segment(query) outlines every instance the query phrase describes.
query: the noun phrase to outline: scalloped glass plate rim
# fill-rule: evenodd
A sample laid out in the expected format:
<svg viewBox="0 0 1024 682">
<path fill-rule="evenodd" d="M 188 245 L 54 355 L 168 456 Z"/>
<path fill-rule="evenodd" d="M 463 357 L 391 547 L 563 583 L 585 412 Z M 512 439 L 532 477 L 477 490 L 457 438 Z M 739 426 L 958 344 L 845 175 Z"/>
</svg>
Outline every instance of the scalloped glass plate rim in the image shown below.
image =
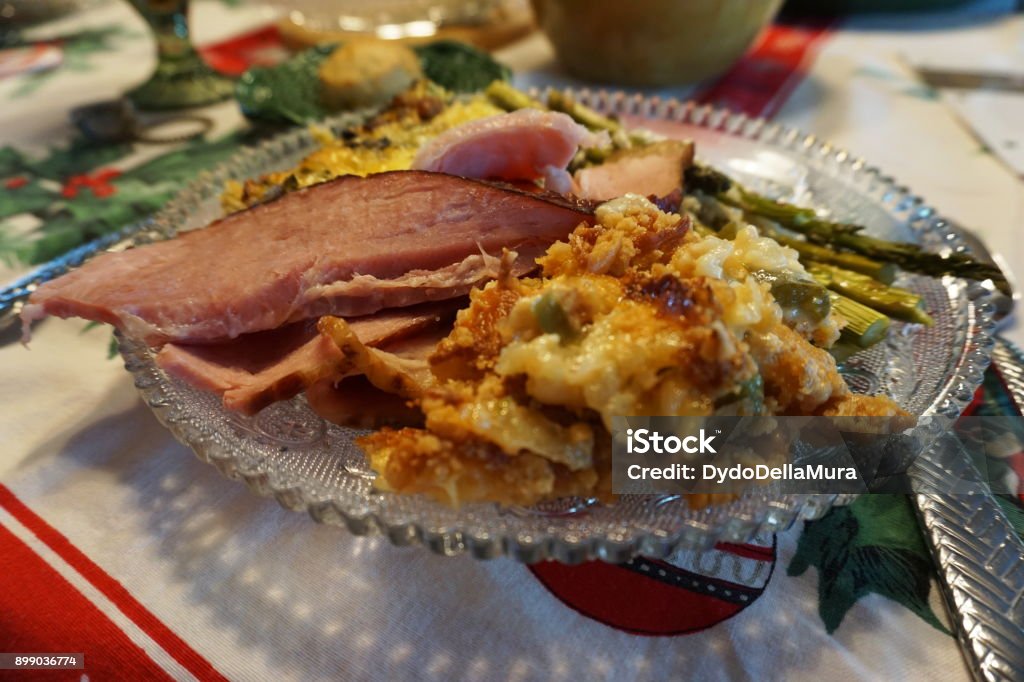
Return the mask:
<svg viewBox="0 0 1024 682">
<path fill-rule="evenodd" d="M 481 527 L 470 512 L 459 521 L 432 525 L 405 510 L 407 497 L 386 515 L 368 499 L 361 503 L 325 495 L 314 482 L 277 469 L 269 458 L 250 458 L 174 399 L 173 382 L 155 367 L 148 349 L 130 339 L 119 337 L 126 368 L 132 373 L 144 400 L 173 434 L 227 476 L 244 480 L 256 493 L 274 496 L 286 508 L 308 511 L 316 521 L 344 525 L 357 534 L 381 532 L 398 545 L 420 542 L 434 551 L 448 556 L 465 552 L 482 559 L 505 555 L 527 563 L 550 558 L 571 563 L 592 558 L 621 562 L 638 553 L 664 558 L 680 547 L 706 547 L 718 541 L 742 542 L 761 532 L 785 530 L 798 518 L 815 518 L 849 497 L 830 495 L 774 495 L 760 491 L 733 502 L 690 514 L 669 531 L 654 528 L 641 533 L 625 525 L 617 532 L 589 535 L 574 518 L 538 532 L 536 524 L 526 523 L 517 531 L 509 518 L 528 519 L 533 512 L 510 510 L 502 524 Z M 955 250 L 967 250 L 956 231 L 916 195 L 861 159 L 792 128 L 705 105 L 604 91 L 566 90 L 584 102 L 609 113 L 682 123 L 796 154 L 809 164 L 824 159 L 852 178 L 865 179 L 874 188 L 872 200 L 895 218 L 914 216 L 916 234 Z M 992 344 L 989 292 L 980 284 L 953 280 L 943 286 L 957 288 L 966 322 L 956 343 L 962 350 L 947 381 L 926 411 L 956 417 L 969 402 L 989 361 Z M 314 146 L 309 130 L 294 130 L 239 152 L 232 160 L 200 176 L 144 226 L 168 238 L 226 179 L 252 176 L 255 166 Z M 337 116 L 324 123 L 336 130 L 357 124 L 366 118 L 366 112 Z M 566 511 L 537 517 L 556 520 L 573 516 Z M 586 501 L 571 510 L 588 508 Z"/>
</svg>

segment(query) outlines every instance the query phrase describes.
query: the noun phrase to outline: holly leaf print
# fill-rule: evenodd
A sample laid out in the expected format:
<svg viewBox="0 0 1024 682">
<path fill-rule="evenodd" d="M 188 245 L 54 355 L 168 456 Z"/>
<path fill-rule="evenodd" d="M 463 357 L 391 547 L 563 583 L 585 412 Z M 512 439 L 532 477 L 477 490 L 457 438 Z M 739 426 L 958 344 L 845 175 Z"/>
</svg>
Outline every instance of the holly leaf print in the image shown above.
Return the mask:
<svg viewBox="0 0 1024 682">
<path fill-rule="evenodd" d="M 849 506 L 834 508 L 820 520 L 807 522 L 795 555 L 787 571 L 790 576 L 800 576 L 813 566 L 818 570 L 819 613 L 828 632 L 833 633 L 840 625 L 847 612 L 859 600 L 871 592 L 901 603 L 935 628 L 948 633 L 931 608 L 928 601 L 933 570 L 928 552 L 920 533 L 907 496 L 874 494 L 861 496 Z"/>
</svg>

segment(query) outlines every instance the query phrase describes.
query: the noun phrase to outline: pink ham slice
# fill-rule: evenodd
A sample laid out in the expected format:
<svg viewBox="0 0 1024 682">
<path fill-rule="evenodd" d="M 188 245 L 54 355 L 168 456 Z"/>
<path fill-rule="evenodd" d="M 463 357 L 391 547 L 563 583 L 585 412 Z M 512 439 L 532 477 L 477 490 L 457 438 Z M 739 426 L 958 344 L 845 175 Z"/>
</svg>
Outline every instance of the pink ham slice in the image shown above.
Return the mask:
<svg viewBox="0 0 1024 682">
<path fill-rule="evenodd" d="M 273 402 L 290 398 L 320 380 L 333 381 L 347 372 L 346 358 L 332 339 L 317 332 L 315 321 L 303 321 L 274 330 L 251 333 L 230 341 L 203 345 L 167 344 L 157 353 L 156 362 L 162 369 L 194 386 L 220 394 L 227 409 L 252 415 Z M 350 319 L 347 323 L 362 344 L 378 348 L 449 321 L 465 298 L 450 301 L 423 304 L 409 308 L 384 311 L 368 317 Z"/>
<path fill-rule="evenodd" d="M 378 428 L 382 426 L 396 427 L 422 425 L 423 413 L 409 402 L 410 394 L 418 394 L 434 385 L 436 380 L 431 371 L 428 359 L 436 348 L 438 342 L 448 334 L 446 329 L 434 328 L 388 344 L 384 350 L 371 350 L 378 365 L 375 372 L 346 377 L 339 381 L 331 378 L 321 380 L 308 387 L 305 394 L 310 407 L 323 418 L 335 423 L 356 428 Z M 394 380 L 401 377 L 398 383 L 403 389 L 397 389 Z"/>
<path fill-rule="evenodd" d="M 565 195 L 573 189 L 571 176 L 564 170 L 579 148 L 598 145 L 607 141 L 607 133 L 600 135 L 592 133 L 565 114 L 531 109 L 522 109 L 513 112 L 468 122 L 436 137 L 422 147 L 413 162 L 413 168 L 482 179 L 529 180 L 545 179 L 545 188 Z"/>
<path fill-rule="evenodd" d="M 316 381 L 339 371 L 344 364 L 344 357 L 331 340 L 317 333 L 315 321 L 302 321 L 278 329 L 251 333 L 227 342 L 206 345 L 166 344 L 156 356 L 156 363 L 168 373 L 196 387 L 219 394 L 228 409 L 251 415 L 274 402 L 292 397 Z"/>
<path fill-rule="evenodd" d="M 26 330 L 31 321 L 48 315 L 85 318 L 112 324 L 131 336 L 156 346 L 171 341 L 209 343 L 322 315 L 361 316 L 387 308 L 452 298 L 497 275 L 502 248 L 527 251 L 566 237 L 573 228 L 592 214 L 591 208 L 551 193 L 527 192 L 508 186 L 424 171 L 397 171 L 365 177 L 348 176 L 288 194 L 279 199 L 224 218 L 203 229 L 188 232 L 172 240 L 103 255 L 37 289 L 21 314 Z"/>
<path fill-rule="evenodd" d="M 399 395 L 382 391 L 368 381 L 364 374 L 345 378 L 339 382 L 323 380 L 309 387 L 305 394 L 307 402 L 314 411 L 325 420 L 344 426 L 363 429 L 376 429 L 385 426 L 396 428 L 411 426 L 423 426 L 423 413 L 416 407 L 410 405 L 407 399 Z"/>
<path fill-rule="evenodd" d="M 682 190 L 684 170 L 693 162 L 694 147 L 691 142 L 676 140 L 666 140 L 644 147 L 617 153 L 602 164 L 581 169 L 575 175 L 580 197 L 600 201 L 616 198 L 628 193 L 634 193 L 646 196 L 665 197 Z"/>
</svg>

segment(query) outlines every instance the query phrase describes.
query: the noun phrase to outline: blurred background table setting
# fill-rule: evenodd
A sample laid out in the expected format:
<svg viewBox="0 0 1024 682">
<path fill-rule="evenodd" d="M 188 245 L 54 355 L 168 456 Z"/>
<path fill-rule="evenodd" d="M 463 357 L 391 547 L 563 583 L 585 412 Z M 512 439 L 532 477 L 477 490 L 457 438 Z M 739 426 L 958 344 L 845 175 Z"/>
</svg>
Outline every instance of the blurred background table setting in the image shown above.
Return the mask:
<svg viewBox="0 0 1024 682">
<path fill-rule="evenodd" d="M 703 552 L 681 552 L 670 562 L 563 565 L 448 558 L 321 526 L 247 490 L 194 457 L 151 417 L 116 358 L 104 327 L 45 323 L 26 352 L 12 326 L 1 331 L 0 442 L 0 651 L 85 651 L 86 667 L 65 678 L 208 679 L 664 679 L 970 679 L 938 588 L 938 575 L 907 498 L 871 495 L 780 533 Z M 313 92 L 317 69 L 341 43 L 383 39 L 408 44 L 433 80 L 467 92 L 503 76 L 522 89 L 583 88 L 713 105 L 802 130 L 878 165 L 968 231 L 1015 285 L 1024 275 L 1024 15 L 1016 0 L 835 0 L 828 2 L 765 0 L 386 0 L 0 0 L 0 286 L 98 239 L 115 245 L 123 228 L 147 219 L 190 182 L 249 146 L 332 113 L 332 103 Z M 1024 396 L 1024 322 L 1008 297 L 1002 301 L 999 353 L 969 411 L 1020 417 Z M 1024 534 L 1024 508 L 1019 494 L 1000 500 L 1007 518 Z M 1023 492 L 1024 453 L 1008 453 L 1008 475 Z M 75 370 L 87 362 L 98 367 L 88 383 Z"/>
</svg>

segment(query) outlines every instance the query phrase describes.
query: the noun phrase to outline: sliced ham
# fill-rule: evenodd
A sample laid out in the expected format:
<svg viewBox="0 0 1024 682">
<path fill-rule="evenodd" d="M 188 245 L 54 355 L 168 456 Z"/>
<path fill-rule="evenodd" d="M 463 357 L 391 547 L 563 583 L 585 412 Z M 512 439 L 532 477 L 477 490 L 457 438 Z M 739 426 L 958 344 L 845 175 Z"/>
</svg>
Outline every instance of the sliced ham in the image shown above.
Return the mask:
<svg viewBox="0 0 1024 682">
<path fill-rule="evenodd" d="M 290 398 L 320 380 L 332 382 L 354 368 L 331 338 L 318 332 L 315 321 L 297 322 L 275 330 L 251 333 L 219 344 L 192 345 L 171 343 L 164 346 L 156 356 L 157 364 L 167 372 L 199 388 L 217 393 L 222 396 L 226 408 L 247 414 L 254 414 L 273 402 Z M 371 316 L 348 320 L 348 326 L 363 345 L 380 348 L 428 328 L 441 325 L 450 320 L 465 298 L 449 301 L 423 304 L 409 308 L 384 311 Z"/>
<path fill-rule="evenodd" d="M 631 193 L 647 196 L 666 197 L 682 190 L 684 170 L 692 164 L 694 153 L 693 142 L 677 140 L 665 140 L 645 147 L 618 152 L 602 164 L 584 168 L 576 172 L 575 180 L 579 188 L 579 195 L 588 199 L 600 201 L 616 198 Z"/>
<path fill-rule="evenodd" d="M 344 319 L 335 317 L 322 317 L 318 323 L 320 333 L 332 340 L 352 367 L 353 372 L 365 375 L 368 381 L 381 390 L 408 398 L 418 398 L 436 382 L 427 360 L 439 341 L 447 335 L 447 329 L 413 336 L 385 349 L 371 348 L 359 339 L 356 328 Z"/>
<path fill-rule="evenodd" d="M 359 316 L 393 306 L 453 298 L 496 274 L 500 259 L 487 254 L 500 254 L 505 247 L 525 253 L 565 237 L 592 213 L 589 208 L 552 193 L 526 192 L 513 187 L 432 172 L 398 171 L 365 177 L 348 176 L 288 194 L 167 241 L 104 255 L 37 289 L 21 314 L 27 332 L 30 321 L 49 315 L 84 318 L 113 324 L 125 333 L 155 346 L 172 341 L 203 343 L 232 338 L 320 315 Z"/>
<path fill-rule="evenodd" d="M 483 179 L 526 180 L 544 179 L 546 189 L 567 195 L 573 188 L 572 178 L 565 169 L 579 148 L 607 144 L 607 133 L 595 134 L 575 122 L 567 114 L 529 109 L 521 109 L 513 112 L 467 122 L 436 137 L 422 147 L 413 162 L 413 168 Z"/>
<path fill-rule="evenodd" d="M 317 333 L 314 321 L 291 324 L 279 329 L 252 333 L 224 343 L 203 345 L 167 343 L 156 356 L 156 363 L 167 373 L 183 380 L 193 386 L 219 394 L 228 409 L 246 414 L 254 414 L 274 402 L 292 397 L 320 379 L 344 374 L 346 367 L 345 357 L 331 340 Z"/>
<path fill-rule="evenodd" d="M 375 429 L 387 426 L 397 428 L 423 425 L 423 414 L 418 408 L 409 404 L 408 400 L 398 395 L 382 391 L 368 381 L 364 375 L 349 376 L 338 383 L 327 378 L 309 387 L 305 393 L 308 404 L 319 416 L 333 423 L 353 428 L 366 429 Z"/>
<path fill-rule="evenodd" d="M 423 413 L 410 401 L 407 381 L 393 382 L 396 371 L 410 378 L 417 394 L 437 381 L 430 370 L 428 359 L 446 333 L 437 327 L 389 344 L 384 351 L 365 349 L 361 361 L 370 373 L 346 377 L 340 380 L 323 379 L 310 386 L 305 395 L 310 406 L 317 414 L 331 422 L 356 428 L 367 428 L 417 426 L 423 423 Z M 342 344 L 347 333 L 342 331 Z"/>
</svg>

